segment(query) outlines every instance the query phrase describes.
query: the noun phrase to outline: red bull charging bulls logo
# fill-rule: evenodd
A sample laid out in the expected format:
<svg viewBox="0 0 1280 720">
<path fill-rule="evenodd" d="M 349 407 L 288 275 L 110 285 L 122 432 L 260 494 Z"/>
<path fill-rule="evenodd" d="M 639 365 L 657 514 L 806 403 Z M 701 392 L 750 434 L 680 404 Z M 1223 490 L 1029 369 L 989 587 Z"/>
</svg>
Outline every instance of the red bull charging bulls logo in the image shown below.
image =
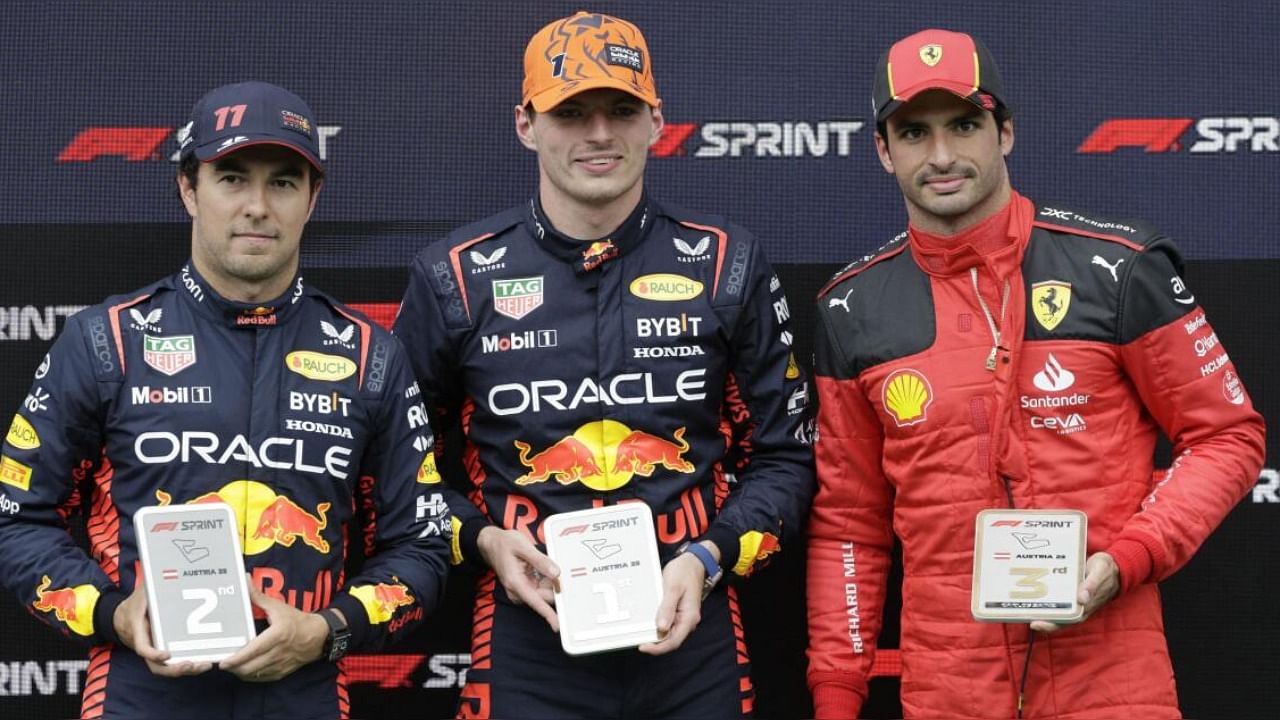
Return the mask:
<svg viewBox="0 0 1280 720">
<path fill-rule="evenodd" d="M 44 575 L 36 590 L 37 599 L 32 604 L 36 610 L 47 613 L 52 611 L 55 617 L 78 635 L 89 636 L 93 634 L 93 609 L 100 594 L 97 588 L 89 584 L 53 589 L 49 589 L 52 582 L 48 575 Z"/>
<path fill-rule="evenodd" d="M 318 503 L 313 513 L 284 495 L 279 495 L 265 484 L 250 480 L 231 481 L 218 490 L 200 495 L 185 502 L 189 504 L 223 502 L 231 506 L 235 513 L 242 541 L 244 554 L 249 556 L 261 553 L 275 545 L 291 548 L 299 539 L 306 546 L 325 554 L 330 553 L 330 544 L 322 535 L 328 524 L 326 514 L 331 507 L 329 502 Z M 158 490 L 155 494 L 160 505 L 169 505 L 172 500 L 170 494 Z"/>
<path fill-rule="evenodd" d="M 514 441 L 521 463 L 530 471 L 514 479 L 518 486 L 553 480 L 563 485 L 579 482 L 593 490 L 604 491 L 614 490 L 627 484 L 633 475 L 651 477 L 658 468 L 687 474 L 695 471 L 695 465 L 682 457 L 691 447 L 684 439 L 685 426 L 673 432 L 674 442 L 646 432 L 632 429 L 617 421 L 603 420 L 585 424 L 572 434 L 559 440 L 540 452 L 530 455 L 531 446 L 521 441 Z"/>
</svg>

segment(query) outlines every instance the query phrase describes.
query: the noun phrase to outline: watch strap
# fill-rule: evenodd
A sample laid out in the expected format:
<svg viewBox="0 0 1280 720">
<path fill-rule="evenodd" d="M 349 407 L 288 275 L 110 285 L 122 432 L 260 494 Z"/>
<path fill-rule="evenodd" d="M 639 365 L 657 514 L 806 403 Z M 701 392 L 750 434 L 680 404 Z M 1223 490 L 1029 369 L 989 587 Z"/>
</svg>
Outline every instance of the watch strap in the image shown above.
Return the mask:
<svg viewBox="0 0 1280 720">
<path fill-rule="evenodd" d="M 703 565 L 706 575 L 704 581 L 703 593 L 704 597 L 713 589 L 721 577 L 723 570 L 715 560 L 710 550 L 696 542 L 686 542 L 680 549 L 680 553 L 689 553 L 698 559 Z"/>
<path fill-rule="evenodd" d="M 328 626 L 329 632 L 322 650 L 322 657 L 331 662 L 335 662 L 345 656 L 348 650 L 351 634 L 346 622 L 339 617 L 338 613 L 326 607 L 317 612 L 325 621 Z"/>
</svg>

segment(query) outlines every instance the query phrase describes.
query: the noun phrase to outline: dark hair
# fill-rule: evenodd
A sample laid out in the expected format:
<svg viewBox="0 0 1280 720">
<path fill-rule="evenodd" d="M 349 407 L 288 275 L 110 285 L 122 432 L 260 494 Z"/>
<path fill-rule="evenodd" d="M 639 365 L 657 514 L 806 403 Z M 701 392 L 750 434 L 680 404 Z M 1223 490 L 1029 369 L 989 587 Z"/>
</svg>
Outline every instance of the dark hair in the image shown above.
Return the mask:
<svg viewBox="0 0 1280 720">
<path fill-rule="evenodd" d="M 992 112 L 996 124 L 997 134 L 1001 130 L 1005 121 L 1011 117 L 1011 113 L 1008 107 L 1000 103 Z M 876 132 L 883 138 L 888 139 L 887 128 L 887 120 L 876 122 Z"/>
<path fill-rule="evenodd" d="M 178 167 L 178 174 L 186 177 L 190 185 L 193 189 L 197 187 L 200 162 L 193 152 L 180 159 Z M 309 168 L 308 177 L 310 191 L 314 194 L 323 182 L 326 174 L 307 161 L 303 162 Z"/>
</svg>

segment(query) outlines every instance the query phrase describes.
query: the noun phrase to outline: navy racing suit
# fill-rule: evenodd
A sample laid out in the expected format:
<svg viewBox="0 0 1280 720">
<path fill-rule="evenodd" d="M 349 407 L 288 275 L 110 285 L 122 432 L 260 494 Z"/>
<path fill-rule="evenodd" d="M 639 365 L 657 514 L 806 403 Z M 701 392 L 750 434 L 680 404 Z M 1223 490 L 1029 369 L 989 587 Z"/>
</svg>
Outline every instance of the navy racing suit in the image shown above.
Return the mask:
<svg viewBox="0 0 1280 720">
<path fill-rule="evenodd" d="M 561 235 L 532 201 L 457 231 L 417 256 L 394 331 L 405 345 L 427 404 L 445 424 L 461 422 L 467 499 L 452 504 L 461 524 L 454 536 L 456 564 L 476 560 L 476 536 L 488 524 L 521 531 L 542 548 L 542 523 L 550 514 L 640 500 L 652 509 L 663 564 L 687 541 L 711 540 L 718 546 L 726 576 L 747 577 L 777 550 L 798 540 L 814 488 L 808 381 L 791 353 L 790 312 L 781 287 L 754 236 L 717 218 L 675 210 L 646 197 L 611 237 L 584 242 Z M 660 691 L 663 673 L 680 677 L 706 705 L 682 705 L 673 711 L 696 714 L 749 713 L 753 699 L 734 589 L 721 585 L 705 603 L 700 632 L 728 640 L 720 644 L 696 634 L 677 651 L 652 662 L 569 658 L 545 623 L 523 607 L 514 607 L 491 576 L 480 579 L 472 661 L 459 712 L 470 717 L 600 716 L 615 713 L 605 701 L 636 697 L 626 709 L 650 718 L 665 714 L 677 695 Z M 567 679 L 575 666 L 598 678 L 600 662 L 622 662 L 633 688 L 591 681 L 592 691 Z M 525 661 L 540 655 L 548 673 Z M 504 620 L 525 613 L 536 622 Z"/>
<path fill-rule="evenodd" d="M 448 567 L 449 510 L 437 484 L 429 423 L 399 343 L 388 332 L 296 278 L 287 293 L 272 302 L 252 306 L 222 299 L 191 267 L 129 295 L 113 297 L 72 317 L 37 371 L 32 389 L 5 439 L 0 487 L 18 511 L 0 514 L 0 541 L 8 550 L 0 558 L 0 577 L 31 613 L 71 637 L 92 643 L 82 717 L 347 717 L 348 697 L 340 669 L 328 661 L 314 662 L 275 683 L 246 683 L 219 669 L 179 680 L 156 676 L 115 635 L 112 620 L 116 608 L 136 585 L 138 556 L 131 516 L 141 507 L 222 500 L 236 511 L 246 572 L 261 591 L 307 612 L 330 606 L 341 609 L 352 631 L 351 648 L 372 649 L 405 634 L 438 604 Z M 78 509 L 86 516 L 89 554 L 78 548 L 67 530 L 70 515 Z"/>
</svg>

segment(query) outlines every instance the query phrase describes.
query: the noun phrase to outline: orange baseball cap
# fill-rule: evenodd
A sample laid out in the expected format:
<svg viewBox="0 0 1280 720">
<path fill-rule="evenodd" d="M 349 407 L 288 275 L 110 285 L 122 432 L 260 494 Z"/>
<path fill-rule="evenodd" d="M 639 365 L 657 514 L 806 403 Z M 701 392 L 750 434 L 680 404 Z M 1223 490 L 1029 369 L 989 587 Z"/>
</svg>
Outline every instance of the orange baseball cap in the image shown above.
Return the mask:
<svg viewBox="0 0 1280 720">
<path fill-rule="evenodd" d="M 532 105 L 537 112 L 546 112 L 573 95 L 592 89 L 611 88 L 630 93 L 656 109 L 662 103 L 657 96 L 647 44 L 639 28 L 624 20 L 608 15 L 580 11 L 574 15 L 548 24 L 532 37 L 525 51 L 522 105 Z"/>
</svg>

